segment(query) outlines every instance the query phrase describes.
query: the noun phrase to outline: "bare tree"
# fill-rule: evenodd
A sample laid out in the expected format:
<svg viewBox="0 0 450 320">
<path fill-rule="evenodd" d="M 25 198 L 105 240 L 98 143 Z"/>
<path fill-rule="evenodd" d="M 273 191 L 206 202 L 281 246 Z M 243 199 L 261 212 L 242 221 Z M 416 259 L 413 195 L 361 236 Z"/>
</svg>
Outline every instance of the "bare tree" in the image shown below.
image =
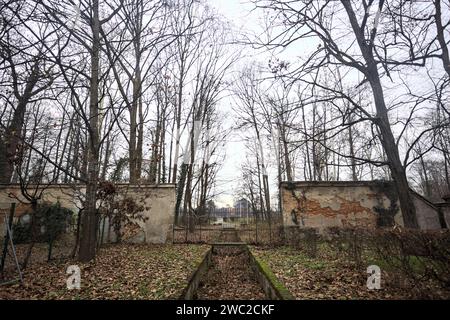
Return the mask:
<svg viewBox="0 0 450 320">
<path fill-rule="evenodd" d="M 41 42 L 50 40 L 54 32 L 38 24 L 39 30 L 32 35 L 27 29 L 34 24 L 33 20 L 37 18 L 34 13 L 34 6 L 24 1 L 9 1 L 1 4 L 0 10 L 2 19 L 0 49 L 0 69 L 3 73 L 2 90 L 6 95 L 2 94 L 2 99 L 5 106 L 2 118 L 4 120 L 8 109 L 10 113 L 6 123 L 2 123 L 2 127 L 0 139 L 0 183 L 10 183 L 14 170 L 13 163 L 17 153 L 23 130 L 25 114 L 29 105 L 46 98 L 44 93 L 52 84 L 55 77 L 54 65 L 45 59 L 46 49 Z"/>
<path fill-rule="evenodd" d="M 317 47 L 303 65 L 299 73 L 298 69 L 293 73 L 285 72 L 288 78 L 294 78 L 307 84 L 331 92 L 342 99 L 347 100 L 367 118 L 375 124 L 391 173 L 396 185 L 405 225 L 414 228 L 418 228 L 415 209 L 410 197 L 405 168 L 400 158 L 397 142 L 393 133 L 382 83 L 383 76 L 390 76 L 393 66 L 401 66 L 408 63 L 400 58 L 395 61 L 387 43 L 391 38 L 387 39 L 384 29 L 377 38 L 380 15 L 371 13 L 371 6 L 375 6 L 373 1 L 358 3 L 350 1 L 326 1 L 319 3 L 312 1 L 303 2 L 297 1 L 255 1 L 258 7 L 269 9 L 278 13 L 273 20 L 273 24 L 282 29 L 279 33 L 272 36 L 266 44 L 269 47 L 287 46 L 296 41 L 314 36 L 316 41 Z M 306 80 L 305 74 L 317 74 L 317 70 L 336 64 L 344 66 L 363 75 L 364 79 L 361 85 L 367 83 L 370 87 L 375 108 L 374 116 L 344 92 L 317 82 L 317 79 Z M 333 30 L 334 17 L 338 17 L 346 23 L 346 29 Z M 375 12 L 383 12 L 385 1 L 378 1 Z"/>
</svg>

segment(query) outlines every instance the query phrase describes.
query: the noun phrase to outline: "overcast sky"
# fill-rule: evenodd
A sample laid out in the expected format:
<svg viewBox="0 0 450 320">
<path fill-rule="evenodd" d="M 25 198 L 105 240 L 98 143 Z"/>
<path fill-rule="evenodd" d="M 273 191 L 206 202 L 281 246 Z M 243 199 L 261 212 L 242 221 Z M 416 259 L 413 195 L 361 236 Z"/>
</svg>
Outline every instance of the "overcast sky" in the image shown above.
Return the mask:
<svg viewBox="0 0 450 320">
<path fill-rule="evenodd" d="M 218 187 L 216 192 L 220 192 L 220 196 L 216 197 L 215 201 L 218 206 L 232 206 L 236 197 L 236 193 L 241 177 L 240 167 L 245 158 L 246 149 L 242 140 L 243 132 L 235 132 L 227 139 L 226 152 L 226 157 L 223 166 L 218 175 L 217 183 Z M 261 9 L 255 9 L 255 4 L 247 0 L 208 0 L 209 4 L 216 9 L 217 13 L 222 16 L 231 23 L 234 35 L 237 39 L 241 35 L 245 34 L 252 39 L 262 34 L 264 25 L 263 21 L 264 11 Z M 295 61 L 302 55 L 307 54 L 309 45 L 315 45 L 314 40 L 304 40 L 300 43 L 294 43 L 282 52 L 277 52 L 274 54 L 266 50 L 254 50 L 250 45 L 239 48 L 242 57 L 240 61 L 234 65 L 233 72 L 239 72 L 246 64 L 259 62 L 263 65 L 267 65 L 269 58 L 274 55 L 282 60 Z M 271 163 L 272 154 L 266 154 L 266 162 L 268 162 L 268 171 L 271 197 L 276 201 L 277 195 L 277 176 L 275 164 Z M 234 121 L 232 107 L 236 99 L 229 95 L 220 101 L 220 108 L 224 110 L 228 115 L 226 123 L 229 127 L 236 123 Z"/>
<path fill-rule="evenodd" d="M 255 25 L 255 21 L 253 19 L 255 18 L 255 14 L 251 12 L 255 5 L 246 0 L 208 0 L 211 5 L 216 8 L 218 12 L 234 23 L 238 28 L 248 28 L 253 29 Z"/>
<path fill-rule="evenodd" d="M 243 159 L 245 151 L 244 146 L 239 134 L 234 133 L 227 139 L 226 152 L 226 157 L 223 166 L 218 175 L 218 192 L 223 193 L 215 199 L 218 206 L 233 205 L 235 193 L 239 180 L 240 174 L 240 165 Z M 256 13 L 251 11 L 254 7 L 254 5 L 245 0 L 209 0 L 209 3 L 216 9 L 219 14 L 224 16 L 227 20 L 231 22 L 235 33 L 249 31 L 256 32 L 258 29 L 257 17 Z M 220 107 L 228 114 L 227 125 L 232 126 L 234 122 L 232 108 L 233 100 L 230 96 L 220 100 Z"/>
<path fill-rule="evenodd" d="M 241 176 L 240 171 L 241 164 L 245 159 L 245 149 L 242 140 L 243 132 L 234 132 L 227 141 L 225 161 L 221 170 L 218 175 L 218 191 L 222 194 L 215 199 L 217 205 L 222 206 L 233 205 Z M 263 33 L 263 12 L 260 8 L 255 10 L 255 4 L 247 0 L 208 0 L 211 6 L 217 10 L 217 13 L 223 16 L 232 24 L 232 28 L 236 38 L 241 34 L 245 34 L 252 38 Z M 256 51 L 249 46 L 243 48 L 239 48 L 243 58 L 234 66 L 234 72 L 238 72 L 240 68 L 249 63 L 253 63 L 257 61 L 265 65 L 272 54 L 267 51 L 263 50 Z M 282 53 L 276 56 L 284 59 L 297 59 L 299 54 L 304 51 L 303 45 L 294 44 Z M 228 115 L 227 124 L 231 127 L 234 123 L 232 107 L 235 100 L 229 96 L 221 100 L 220 105 Z M 272 199 L 276 200 L 277 194 L 276 168 L 269 163 L 268 172 Z M 270 163 L 271 154 L 266 155 Z"/>
<path fill-rule="evenodd" d="M 232 23 L 233 32 L 236 36 L 242 33 L 256 35 L 261 33 L 263 24 L 261 18 L 263 13 L 261 9 L 255 10 L 255 5 L 247 0 L 208 0 L 211 6 L 215 8 L 219 14 Z M 245 157 L 245 150 L 242 140 L 242 132 L 237 132 L 227 140 L 226 157 L 223 167 L 218 176 L 219 191 L 226 193 L 216 199 L 217 205 L 232 205 L 234 199 L 236 188 L 239 182 L 240 176 L 240 166 Z M 387 100 L 392 103 L 399 99 L 403 98 L 401 94 L 403 89 L 394 84 L 399 84 L 399 77 L 404 79 L 409 78 L 408 83 L 413 87 L 409 87 L 418 95 L 429 89 L 424 81 L 427 77 L 424 69 L 419 69 L 392 75 L 393 79 L 392 83 L 385 87 L 385 93 Z M 279 58 L 293 62 L 303 56 L 308 55 L 309 48 L 314 48 L 318 44 L 312 40 L 302 40 L 302 42 L 291 44 L 285 52 L 281 53 L 275 53 Z M 254 63 L 255 61 L 259 61 L 266 65 L 270 54 L 267 52 L 257 52 L 249 46 L 239 51 L 247 56 L 234 66 L 235 73 L 248 62 Z M 233 100 L 230 96 L 221 100 L 220 106 L 224 111 L 228 113 L 227 124 L 231 126 L 234 122 L 232 108 Z M 269 179 L 272 196 L 276 196 L 276 174 L 274 166 L 269 164 Z M 398 113 L 404 113 L 408 111 L 405 105 L 403 107 L 391 111 L 390 115 L 394 118 L 398 117 Z M 351 82 L 359 80 L 358 73 L 353 70 L 354 81 L 350 78 Z M 440 64 L 437 69 L 440 74 L 442 71 Z M 393 131 L 397 133 L 398 128 L 394 127 Z M 383 17 L 380 23 L 383 24 Z M 400 150 L 401 154 L 405 150 Z"/>
</svg>

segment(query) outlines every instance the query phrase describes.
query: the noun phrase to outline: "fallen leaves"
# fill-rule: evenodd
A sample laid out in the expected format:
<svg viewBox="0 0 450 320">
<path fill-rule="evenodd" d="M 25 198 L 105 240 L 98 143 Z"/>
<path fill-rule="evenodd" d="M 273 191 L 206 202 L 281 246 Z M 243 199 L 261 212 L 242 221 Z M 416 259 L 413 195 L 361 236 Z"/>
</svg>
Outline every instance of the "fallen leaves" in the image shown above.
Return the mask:
<svg viewBox="0 0 450 320">
<path fill-rule="evenodd" d="M 122 244 L 120 245 L 109 245 L 101 249 L 95 261 L 83 264 L 74 261 L 54 262 L 49 263 L 39 262 L 30 265 L 24 276 L 24 287 L 16 284 L 2 286 L 0 292 L 0 299 L 176 299 L 186 284 L 189 276 L 194 270 L 209 246 L 195 245 L 140 245 Z M 78 264 L 81 269 L 81 290 L 67 290 L 66 285 L 66 268 L 72 264 Z"/>
<path fill-rule="evenodd" d="M 249 264 L 247 253 L 241 249 L 231 248 L 216 248 L 217 253 L 213 254 L 212 259 L 212 265 L 200 283 L 197 294 L 198 299 L 203 300 L 244 300 L 265 299 L 265 294 L 257 281 L 253 272 Z"/>
<path fill-rule="evenodd" d="M 418 295 L 422 298 L 443 299 L 450 299 L 450 293 L 440 291 L 435 288 L 424 292 L 415 292 L 408 287 L 396 285 L 396 275 L 383 271 L 381 277 L 381 290 L 368 290 L 366 284 L 368 275 L 365 267 L 358 267 L 327 254 L 312 258 L 307 257 L 302 251 L 289 247 L 265 248 L 252 247 L 252 253 L 266 262 L 278 278 L 297 299 L 416 299 Z"/>
</svg>

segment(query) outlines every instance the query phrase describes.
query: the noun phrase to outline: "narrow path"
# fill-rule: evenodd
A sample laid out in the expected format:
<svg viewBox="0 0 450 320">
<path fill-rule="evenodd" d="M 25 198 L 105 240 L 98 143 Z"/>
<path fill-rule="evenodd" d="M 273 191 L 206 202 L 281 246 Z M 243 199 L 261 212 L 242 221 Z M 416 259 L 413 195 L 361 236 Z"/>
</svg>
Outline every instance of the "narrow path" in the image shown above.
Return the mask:
<svg viewBox="0 0 450 320">
<path fill-rule="evenodd" d="M 228 228 L 230 229 L 222 229 L 219 235 L 218 242 L 239 242 L 240 240 L 239 236 L 238 236 L 237 232 L 238 231 L 233 228 Z"/>
<path fill-rule="evenodd" d="M 225 247 L 221 248 L 215 248 L 212 258 L 212 263 L 207 273 L 200 282 L 197 294 L 197 299 L 202 300 L 244 300 L 258 300 L 266 298 L 264 291 L 260 286 L 250 266 L 247 253 L 242 248 L 234 247 Z"/>
</svg>

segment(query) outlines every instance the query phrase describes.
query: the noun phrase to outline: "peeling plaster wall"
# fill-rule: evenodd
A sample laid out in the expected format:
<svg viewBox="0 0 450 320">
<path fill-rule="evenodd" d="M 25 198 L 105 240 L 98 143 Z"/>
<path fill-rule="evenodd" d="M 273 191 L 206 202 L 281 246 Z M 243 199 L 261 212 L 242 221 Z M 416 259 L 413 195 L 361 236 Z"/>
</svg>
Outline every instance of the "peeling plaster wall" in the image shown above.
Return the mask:
<svg viewBox="0 0 450 320">
<path fill-rule="evenodd" d="M 139 234 L 128 241 L 135 243 L 140 243 L 144 242 L 149 243 L 165 243 L 172 230 L 172 225 L 174 220 L 175 204 L 176 200 L 175 193 L 175 185 L 143 186 L 133 186 L 122 186 L 122 188 L 126 189 L 126 194 L 137 200 L 140 204 L 144 206 L 144 215 L 148 218 L 146 222 L 138 221 L 138 223 L 144 232 Z"/>
<path fill-rule="evenodd" d="M 175 185 L 170 184 L 152 185 L 138 185 L 118 184 L 117 186 L 119 193 L 128 196 L 144 207 L 143 215 L 148 218 L 146 222 L 138 221 L 140 228 L 135 234 L 125 241 L 136 243 L 165 243 L 170 235 L 172 223 L 174 219 L 175 203 Z M 52 185 L 44 190 L 41 201 L 53 203 L 59 201 L 63 207 L 70 209 L 77 214 L 81 205 L 80 199 L 83 197 L 85 190 L 84 186 L 76 185 Z M 4 235 L 5 228 L 3 219 L 6 213 L 9 213 L 10 203 L 16 203 L 16 217 L 26 214 L 29 210 L 29 206 L 20 202 L 27 202 L 22 195 L 18 185 L 0 185 L 0 235 Z M 30 188 L 30 192 L 34 189 Z"/>
<path fill-rule="evenodd" d="M 280 186 L 284 227 L 299 226 L 313 227 L 321 229 L 332 226 L 345 227 L 349 226 L 376 227 L 378 214 L 374 208 L 387 210 L 391 208 L 391 197 L 396 205 L 394 220 L 397 225 L 404 225 L 392 182 L 370 181 L 349 182 L 345 181 L 333 182 L 295 182 L 291 183 L 283 182 Z M 422 197 L 415 195 L 413 199 L 417 209 L 418 218 L 421 229 L 440 229 L 439 219 L 436 206 L 425 201 Z"/>
<path fill-rule="evenodd" d="M 376 227 L 376 214 L 374 210 L 374 206 L 385 208 L 389 208 L 390 204 L 389 198 L 377 189 L 381 187 L 379 184 L 358 182 L 297 182 L 290 185 L 286 183 L 281 184 L 281 191 L 283 218 L 284 226 L 303 226 L 319 228 L 319 229 L 334 226 L 344 227 L 349 226 L 359 226 Z M 397 223 L 401 223 L 401 217 L 397 214 L 395 218 Z"/>
</svg>

